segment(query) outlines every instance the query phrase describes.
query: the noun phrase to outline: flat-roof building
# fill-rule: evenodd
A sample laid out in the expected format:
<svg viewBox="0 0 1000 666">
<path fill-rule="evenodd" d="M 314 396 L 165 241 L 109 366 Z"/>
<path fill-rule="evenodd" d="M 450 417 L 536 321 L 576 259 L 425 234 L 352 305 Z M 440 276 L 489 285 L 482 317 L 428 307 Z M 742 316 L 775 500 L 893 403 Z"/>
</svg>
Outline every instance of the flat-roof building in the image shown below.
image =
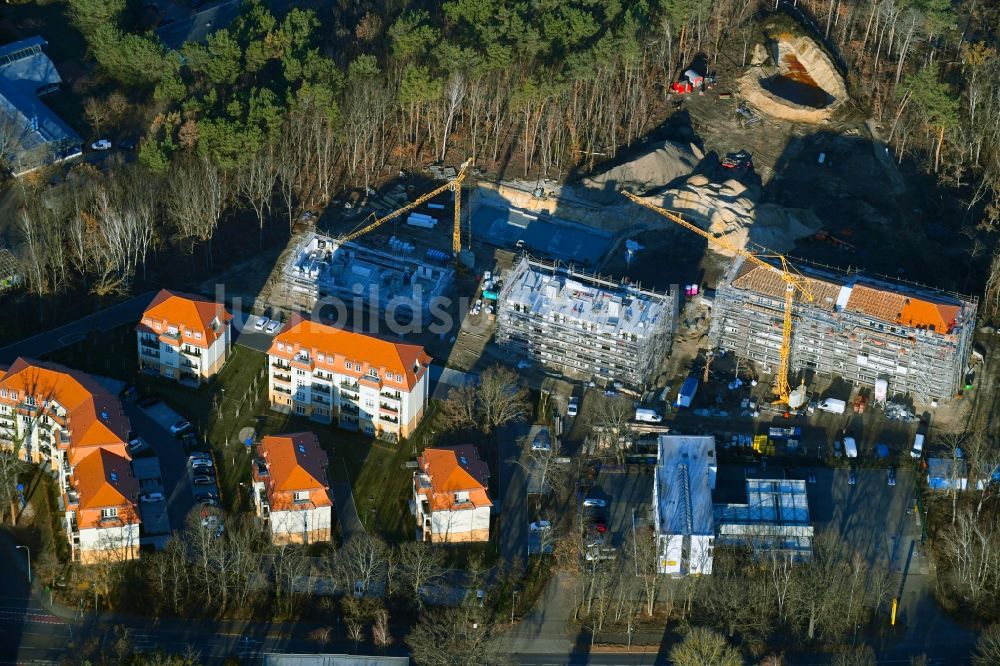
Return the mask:
<svg viewBox="0 0 1000 666">
<path fill-rule="evenodd" d="M 2 157 L 14 174 L 19 175 L 44 165 L 81 154 L 81 137 L 39 100 L 41 96 L 58 90 L 61 79 L 54 65 L 42 49 L 47 43 L 41 36 L 35 36 L 0 47 L 0 121 L 3 125 L 7 154 Z"/>
<path fill-rule="evenodd" d="M 658 440 L 658 451 L 653 494 L 654 523 L 659 573 L 680 576 L 692 574 L 711 574 L 715 536 L 712 497 L 718 471 L 714 436 L 661 435 Z"/>
<path fill-rule="evenodd" d="M 676 326 L 679 300 L 676 290 L 664 293 L 643 289 L 638 286 L 577 271 L 568 266 L 548 264 L 525 256 L 504 276 L 505 282 L 498 298 L 496 342 L 515 353 L 525 355 L 568 376 L 588 378 L 595 377 L 641 387 L 668 353 Z"/>
<path fill-rule="evenodd" d="M 747 500 L 746 504 L 720 504 L 715 506 L 714 513 L 718 544 L 750 547 L 758 555 L 765 553 L 782 553 L 794 560 L 808 559 L 812 553 L 813 528 L 810 523 L 806 482 L 800 479 L 746 479 Z"/>
<path fill-rule="evenodd" d="M 877 380 L 886 379 L 890 393 L 911 395 L 923 400 L 948 399 L 961 389 L 965 367 L 971 351 L 977 305 L 975 299 L 933 289 L 827 270 L 803 268 L 802 273 L 813 300 L 808 301 L 797 291 L 794 304 L 790 367 L 795 372 L 808 371 L 825 378 L 836 376 L 859 385 L 874 386 Z M 773 372 L 779 367 L 784 306 L 785 284 L 779 272 L 737 258 L 718 285 L 709 337 L 713 345 L 750 360 Z"/>
</svg>

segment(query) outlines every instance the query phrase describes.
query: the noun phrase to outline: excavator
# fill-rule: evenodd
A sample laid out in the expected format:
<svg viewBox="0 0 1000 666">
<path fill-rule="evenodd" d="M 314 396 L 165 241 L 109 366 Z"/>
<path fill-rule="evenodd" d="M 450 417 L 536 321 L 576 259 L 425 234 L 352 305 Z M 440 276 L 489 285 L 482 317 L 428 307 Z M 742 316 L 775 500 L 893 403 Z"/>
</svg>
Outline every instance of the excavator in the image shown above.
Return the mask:
<svg viewBox="0 0 1000 666">
<path fill-rule="evenodd" d="M 796 273 L 784 255 L 771 252 L 757 253 L 747 250 L 700 228 L 677 213 L 655 205 L 626 190 L 621 190 L 623 195 L 634 202 L 705 238 L 712 246 L 742 257 L 746 260 L 764 268 L 777 272 L 785 284 L 784 303 L 779 369 L 775 376 L 774 391 L 776 397 L 774 404 L 779 405 L 784 404 L 795 410 L 801 406 L 800 398 L 792 396 L 789 379 L 793 310 L 796 293 L 800 293 L 803 299 L 812 302 L 814 298 L 804 277 Z"/>
<path fill-rule="evenodd" d="M 352 241 L 379 227 L 385 223 L 399 217 L 448 190 L 454 190 L 454 222 L 452 238 L 452 250 L 456 262 L 460 265 L 461 241 L 460 225 L 461 221 L 461 203 L 462 185 L 468 173 L 468 169 L 472 162 L 471 157 L 462 164 L 455 178 L 451 181 L 419 197 L 409 204 L 378 219 L 373 213 L 369 219 L 374 219 L 365 226 L 339 238 L 340 244 Z"/>
</svg>

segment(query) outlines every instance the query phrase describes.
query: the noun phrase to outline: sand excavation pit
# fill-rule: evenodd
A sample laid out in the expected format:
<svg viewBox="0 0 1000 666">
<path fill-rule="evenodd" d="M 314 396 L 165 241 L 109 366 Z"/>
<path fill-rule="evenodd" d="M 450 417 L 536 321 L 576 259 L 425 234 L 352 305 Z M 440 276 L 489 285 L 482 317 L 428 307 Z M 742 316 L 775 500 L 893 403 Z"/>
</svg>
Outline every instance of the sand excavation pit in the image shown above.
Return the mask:
<svg viewBox="0 0 1000 666">
<path fill-rule="evenodd" d="M 807 37 L 783 34 L 755 47 L 751 69 L 738 82 L 740 93 L 746 101 L 768 115 L 793 122 L 820 123 L 829 120 L 834 112 L 848 97 L 845 82 L 831 60 L 813 40 Z"/>
</svg>

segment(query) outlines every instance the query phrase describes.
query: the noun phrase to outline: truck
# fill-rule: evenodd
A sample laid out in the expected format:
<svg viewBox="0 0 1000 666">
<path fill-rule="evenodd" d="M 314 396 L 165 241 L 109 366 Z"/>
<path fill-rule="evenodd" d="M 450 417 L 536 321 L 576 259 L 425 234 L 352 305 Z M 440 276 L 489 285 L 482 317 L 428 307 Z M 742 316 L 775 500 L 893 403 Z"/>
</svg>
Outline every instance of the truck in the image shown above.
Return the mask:
<svg viewBox="0 0 1000 666">
<path fill-rule="evenodd" d="M 654 423 L 659 423 L 663 420 L 661 415 L 656 412 L 655 410 L 646 408 L 637 408 L 635 412 L 635 416 L 634 420 L 639 422 Z"/>
<path fill-rule="evenodd" d="M 921 458 L 923 449 L 925 436 L 921 433 L 917 433 L 915 436 L 913 445 L 910 452 L 911 458 L 917 459 Z"/>
<path fill-rule="evenodd" d="M 857 458 L 858 452 L 856 442 L 853 437 L 845 436 L 843 439 L 843 443 L 845 454 L 847 458 Z"/>
<path fill-rule="evenodd" d="M 699 380 L 695 377 L 688 377 L 683 383 L 678 393 L 676 401 L 676 406 L 681 407 L 689 407 L 691 406 L 699 385 Z"/>
<path fill-rule="evenodd" d="M 773 440 L 778 440 L 790 438 L 799 438 L 801 435 L 801 428 L 797 427 L 789 427 L 785 428 L 779 427 L 769 427 L 768 437 Z"/>
<path fill-rule="evenodd" d="M 843 414 L 846 409 L 846 402 L 843 400 L 831 398 L 827 398 L 820 401 L 817 406 L 819 410 L 837 414 Z"/>
</svg>

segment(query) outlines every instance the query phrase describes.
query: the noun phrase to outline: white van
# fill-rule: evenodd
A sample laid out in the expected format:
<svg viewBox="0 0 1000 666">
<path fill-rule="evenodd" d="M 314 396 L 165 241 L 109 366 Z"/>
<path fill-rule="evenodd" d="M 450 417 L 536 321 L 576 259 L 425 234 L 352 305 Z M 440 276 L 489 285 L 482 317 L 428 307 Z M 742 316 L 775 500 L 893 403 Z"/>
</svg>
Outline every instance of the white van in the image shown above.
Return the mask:
<svg viewBox="0 0 1000 666">
<path fill-rule="evenodd" d="M 847 458 L 857 458 L 858 452 L 856 443 L 853 437 L 844 437 L 843 442 L 845 454 Z"/>
<path fill-rule="evenodd" d="M 822 411 L 838 414 L 843 414 L 846 409 L 846 401 L 838 399 L 828 398 L 822 400 L 818 403 L 817 408 Z"/>
<path fill-rule="evenodd" d="M 660 423 L 663 417 L 654 410 L 645 408 L 637 408 L 635 414 L 635 421 L 651 423 Z"/>
<path fill-rule="evenodd" d="M 915 437 L 913 446 L 910 452 L 910 456 L 915 459 L 919 459 L 922 455 L 922 451 L 924 443 L 924 435 L 919 433 L 914 436 Z"/>
</svg>

